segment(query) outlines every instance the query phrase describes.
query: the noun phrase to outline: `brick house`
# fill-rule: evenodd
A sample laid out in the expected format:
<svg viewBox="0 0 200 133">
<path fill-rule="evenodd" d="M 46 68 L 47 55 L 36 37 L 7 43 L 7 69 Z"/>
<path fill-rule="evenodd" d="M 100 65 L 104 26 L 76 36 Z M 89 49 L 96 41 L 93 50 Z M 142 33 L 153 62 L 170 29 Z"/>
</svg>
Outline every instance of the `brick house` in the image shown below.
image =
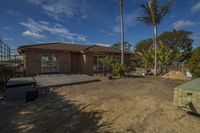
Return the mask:
<svg viewBox="0 0 200 133">
<path fill-rule="evenodd" d="M 27 76 L 34 75 L 49 73 L 76 73 L 92 75 L 96 72 L 100 72 L 102 69 L 102 64 L 100 60 L 106 56 L 108 56 L 116 60 L 120 60 L 121 55 L 120 51 L 110 47 L 101 46 L 97 45 L 85 45 L 75 44 L 61 43 L 57 42 L 55 43 L 48 43 L 44 44 L 28 45 L 19 47 L 18 50 L 19 53 L 24 56 L 24 68 Z M 125 52 L 125 62 L 126 64 L 130 63 L 131 53 L 127 52 Z"/>
</svg>

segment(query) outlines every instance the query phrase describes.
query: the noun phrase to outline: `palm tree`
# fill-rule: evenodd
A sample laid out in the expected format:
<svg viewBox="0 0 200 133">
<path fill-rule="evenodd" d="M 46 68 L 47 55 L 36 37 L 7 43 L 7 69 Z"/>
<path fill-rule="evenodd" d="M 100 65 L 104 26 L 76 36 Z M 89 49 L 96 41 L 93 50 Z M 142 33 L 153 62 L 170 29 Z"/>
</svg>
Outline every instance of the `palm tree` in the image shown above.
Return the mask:
<svg viewBox="0 0 200 133">
<path fill-rule="evenodd" d="M 120 0 L 120 19 L 121 33 L 121 63 L 123 66 L 124 62 L 124 22 L 123 18 L 124 20 L 123 15 L 123 0 Z"/>
<path fill-rule="evenodd" d="M 156 76 L 157 72 L 157 27 L 160 23 L 163 17 L 168 13 L 175 2 L 175 0 L 169 0 L 162 5 L 160 5 L 158 0 L 147 0 L 149 1 L 145 4 L 142 4 L 141 7 L 142 7 L 144 12 L 144 16 L 138 17 L 137 20 L 143 22 L 148 25 L 153 25 L 154 32 L 153 36 L 154 50 L 154 73 Z"/>
</svg>

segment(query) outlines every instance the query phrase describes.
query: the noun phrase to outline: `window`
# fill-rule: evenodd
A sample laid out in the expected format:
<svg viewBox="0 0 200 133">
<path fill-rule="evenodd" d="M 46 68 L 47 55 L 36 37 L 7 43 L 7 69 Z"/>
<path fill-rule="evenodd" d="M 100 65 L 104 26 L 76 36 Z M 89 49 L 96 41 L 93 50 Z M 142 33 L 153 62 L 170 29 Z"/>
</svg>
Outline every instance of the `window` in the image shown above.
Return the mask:
<svg viewBox="0 0 200 133">
<path fill-rule="evenodd" d="M 42 64 L 41 62 L 42 69 L 42 73 L 54 73 L 59 72 L 58 68 L 59 70 L 58 64 L 58 60 L 57 56 L 53 55 L 46 55 L 42 56 L 41 60 Z"/>
<path fill-rule="evenodd" d="M 106 58 L 104 57 L 106 56 L 94 56 L 93 68 L 95 72 L 102 72 L 103 70 L 103 66 L 102 59 Z"/>
</svg>

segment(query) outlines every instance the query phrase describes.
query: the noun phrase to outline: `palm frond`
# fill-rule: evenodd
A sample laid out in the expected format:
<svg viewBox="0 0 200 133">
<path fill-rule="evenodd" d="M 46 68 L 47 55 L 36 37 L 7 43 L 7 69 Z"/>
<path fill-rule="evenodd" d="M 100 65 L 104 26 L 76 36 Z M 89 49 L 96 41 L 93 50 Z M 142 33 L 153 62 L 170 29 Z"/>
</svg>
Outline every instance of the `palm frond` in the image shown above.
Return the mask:
<svg viewBox="0 0 200 133">
<path fill-rule="evenodd" d="M 151 19 L 148 17 L 137 17 L 137 21 L 140 21 L 145 23 L 146 24 L 151 25 L 152 23 Z"/>
<path fill-rule="evenodd" d="M 160 23 L 161 19 L 169 12 L 171 8 L 174 4 L 176 1 L 177 0 L 170 0 L 168 1 L 160 7 L 158 14 L 159 18 L 158 16 L 158 23 Z"/>
<path fill-rule="evenodd" d="M 151 17 L 151 12 L 149 7 L 147 2 L 146 4 L 142 4 L 141 7 L 142 8 L 144 12 L 144 16 L 138 17 L 137 16 L 137 21 L 140 21 L 145 23 L 146 24 L 151 25 L 152 23 L 151 19 L 150 15 Z"/>
<path fill-rule="evenodd" d="M 144 16 L 138 17 L 137 16 L 137 20 L 146 23 L 144 24 L 153 25 L 159 24 L 164 16 L 168 13 L 175 2 L 177 0 L 169 0 L 165 3 L 162 5 L 159 4 L 158 0 L 147 0 L 149 1 L 145 4 L 142 4 L 141 7 L 142 8 L 144 12 Z"/>
<path fill-rule="evenodd" d="M 141 8 L 143 8 L 145 14 L 150 15 L 151 14 L 150 9 L 148 5 L 148 3 L 144 4 L 143 5 L 142 3 Z"/>
</svg>

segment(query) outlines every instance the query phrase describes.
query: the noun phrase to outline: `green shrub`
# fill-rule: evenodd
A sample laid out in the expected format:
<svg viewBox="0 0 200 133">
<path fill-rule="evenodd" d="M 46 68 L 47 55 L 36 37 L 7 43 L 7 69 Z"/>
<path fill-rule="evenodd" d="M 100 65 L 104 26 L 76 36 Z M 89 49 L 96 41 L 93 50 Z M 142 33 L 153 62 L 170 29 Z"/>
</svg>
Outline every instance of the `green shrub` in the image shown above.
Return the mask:
<svg viewBox="0 0 200 133">
<path fill-rule="evenodd" d="M 194 78 L 196 78 L 200 77 L 200 47 L 197 48 L 193 51 L 192 56 L 187 65 L 188 67 L 188 68 L 192 74 Z"/>
<path fill-rule="evenodd" d="M 173 62 L 173 50 L 172 50 L 165 45 L 161 41 L 158 43 L 157 56 L 157 61 L 158 71 L 159 69 L 161 73 L 167 69 L 169 65 Z M 141 60 L 140 65 L 141 63 L 141 67 L 146 69 L 151 68 L 155 67 L 154 66 L 154 52 L 153 48 L 150 47 L 150 48 L 145 51 L 141 52 L 137 52 L 137 53 L 139 56 Z"/>
<path fill-rule="evenodd" d="M 119 77 L 124 76 L 126 75 L 128 71 L 128 67 L 125 65 L 123 65 L 119 63 L 116 63 L 112 64 L 112 72 L 114 76 L 121 76 Z"/>
<path fill-rule="evenodd" d="M 10 78 L 14 77 L 15 71 L 10 67 L 5 66 L 7 65 L 0 65 L 0 91 L 4 91 L 5 90 L 5 86 L 7 82 Z"/>
</svg>

